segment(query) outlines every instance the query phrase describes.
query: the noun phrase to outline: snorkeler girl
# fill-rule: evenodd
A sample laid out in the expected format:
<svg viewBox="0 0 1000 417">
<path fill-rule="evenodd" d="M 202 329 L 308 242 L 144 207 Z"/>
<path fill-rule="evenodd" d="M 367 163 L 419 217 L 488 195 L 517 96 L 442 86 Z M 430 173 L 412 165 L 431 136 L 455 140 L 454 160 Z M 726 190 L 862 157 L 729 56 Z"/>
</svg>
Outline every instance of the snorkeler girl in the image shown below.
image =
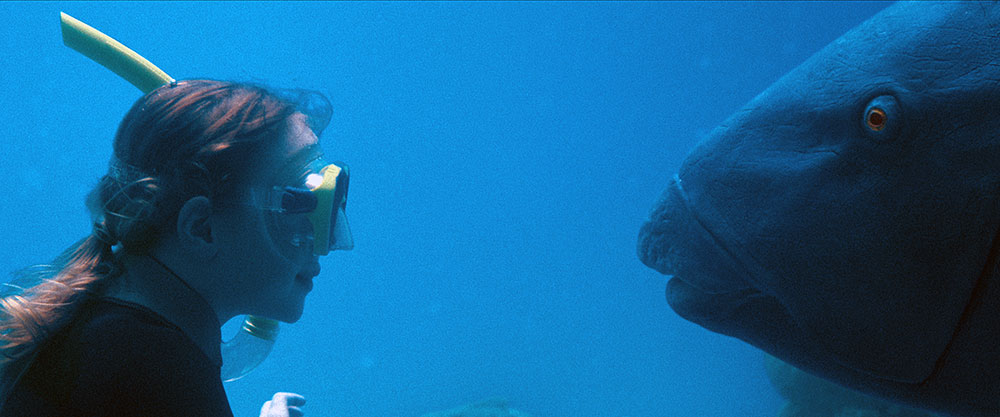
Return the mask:
<svg viewBox="0 0 1000 417">
<path fill-rule="evenodd" d="M 93 221 L 93 231 L 48 266 L 26 270 L 17 282 L 30 282 L 18 294 L 0 298 L 0 359 L 21 366 L 21 376 L 0 408 L 0 415 L 173 416 L 232 416 L 221 382 L 221 324 L 240 314 L 252 314 L 288 322 L 297 322 L 303 311 L 304 300 L 320 270 L 317 256 L 353 246 L 344 215 L 348 176 L 346 166 L 323 163 L 317 137 L 330 119 L 330 103 L 318 93 L 272 90 L 258 85 L 204 80 L 188 80 L 163 85 L 136 101 L 117 129 L 110 168 L 87 198 Z M 302 396 L 279 392 L 261 408 L 261 416 L 301 415 Z"/>
</svg>

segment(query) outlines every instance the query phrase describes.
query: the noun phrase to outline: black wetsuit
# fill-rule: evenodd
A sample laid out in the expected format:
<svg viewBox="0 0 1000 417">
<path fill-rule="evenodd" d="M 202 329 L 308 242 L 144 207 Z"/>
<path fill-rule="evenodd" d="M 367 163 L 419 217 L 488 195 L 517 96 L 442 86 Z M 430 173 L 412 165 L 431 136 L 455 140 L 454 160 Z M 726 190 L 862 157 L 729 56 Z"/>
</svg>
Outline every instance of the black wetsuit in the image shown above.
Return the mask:
<svg viewBox="0 0 1000 417">
<path fill-rule="evenodd" d="M 119 300 L 105 298 L 88 302 L 69 326 L 48 341 L 15 387 L 0 412 L 2 416 L 233 416 L 220 377 L 221 353 L 212 359 L 178 328 L 156 313 L 144 307 Z"/>
</svg>

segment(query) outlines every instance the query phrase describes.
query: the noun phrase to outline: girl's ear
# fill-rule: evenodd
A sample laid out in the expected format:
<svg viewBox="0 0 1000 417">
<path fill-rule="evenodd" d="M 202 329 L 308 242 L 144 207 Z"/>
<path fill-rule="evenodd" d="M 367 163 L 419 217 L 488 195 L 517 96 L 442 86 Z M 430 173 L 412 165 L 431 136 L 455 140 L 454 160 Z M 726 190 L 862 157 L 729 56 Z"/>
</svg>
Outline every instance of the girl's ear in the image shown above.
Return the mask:
<svg viewBox="0 0 1000 417">
<path fill-rule="evenodd" d="M 177 216 L 176 231 L 178 242 L 191 252 L 191 255 L 213 257 L 218 250 L 213 238 L 212 219 L 212 207 L 211 202 L 206 196 L 197 196 L 186 201 L 179 211 Z"/>
</svg>

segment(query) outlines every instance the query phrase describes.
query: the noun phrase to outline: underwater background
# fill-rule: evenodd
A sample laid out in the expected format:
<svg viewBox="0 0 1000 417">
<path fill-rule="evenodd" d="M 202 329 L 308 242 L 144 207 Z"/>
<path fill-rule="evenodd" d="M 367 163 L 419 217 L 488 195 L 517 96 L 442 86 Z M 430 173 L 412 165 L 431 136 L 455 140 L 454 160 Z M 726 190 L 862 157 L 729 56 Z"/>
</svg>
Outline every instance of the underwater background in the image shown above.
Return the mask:
<svg viewBox="0 0 1000 417">
<path fill-rule="evenodd" d="M 737 340 L 709 332 L 676 316 L 664 301 L 664 277 L 640 264 L 635 254 L 637 231 L 687 152 L 716 125 L 807 57 L 887 5 L 881 2 L 459 3 L 11 3 L 0 3 L 0 274 L 47 261 L 91 230 L 83 198 L 106 168 L 117 123 L 140 94 L 134 87 L 61 43 L 58 11 L 63 11 L 121 41 L 174 77 L 228 79 L 319 90 L 333 102 L 335 116 L 320 141 L 329 159 L 347 161 L 353 174 L 348 212 L 357 248 L 325 257 L 300 323 L 284 326 L 270 358 L 246 378 L 225 384 L 235 416 L 254 416 L 275 391 L 292 391 L 307 397 L 306 416 L 416 416 L 494 397 L 534 416 L 632 416 L 773 417 L 783 402 L 764 374 L 763 353 Z M 228 323 L 222 336 L 235 335 L 235 323 Z"/>
</svg>

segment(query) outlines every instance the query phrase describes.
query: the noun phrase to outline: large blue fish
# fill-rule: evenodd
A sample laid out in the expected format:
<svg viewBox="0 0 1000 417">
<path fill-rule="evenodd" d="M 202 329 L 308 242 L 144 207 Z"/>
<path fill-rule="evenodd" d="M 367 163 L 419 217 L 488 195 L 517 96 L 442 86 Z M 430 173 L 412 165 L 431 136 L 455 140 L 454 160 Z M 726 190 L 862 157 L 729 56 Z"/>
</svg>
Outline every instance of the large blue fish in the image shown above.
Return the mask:
<svg viewBox="0 0 1000 417">
<path fill-rule="evenodd" d="M 740 338 L 800 368 L 858 390 L 919 407 L 964 416 L 1000 416 L 1000 274 L 997 269 L 1000 222 L 1000 4 L 983 2 L 913 3 L 894 4 L 820 51 L 732 115 L 689 154 L 639 234 L 638 254 L 645 264 L 671 277 L 667 285 L 667 301 L 678 314 L 713 331 Z"/>
</svg>

